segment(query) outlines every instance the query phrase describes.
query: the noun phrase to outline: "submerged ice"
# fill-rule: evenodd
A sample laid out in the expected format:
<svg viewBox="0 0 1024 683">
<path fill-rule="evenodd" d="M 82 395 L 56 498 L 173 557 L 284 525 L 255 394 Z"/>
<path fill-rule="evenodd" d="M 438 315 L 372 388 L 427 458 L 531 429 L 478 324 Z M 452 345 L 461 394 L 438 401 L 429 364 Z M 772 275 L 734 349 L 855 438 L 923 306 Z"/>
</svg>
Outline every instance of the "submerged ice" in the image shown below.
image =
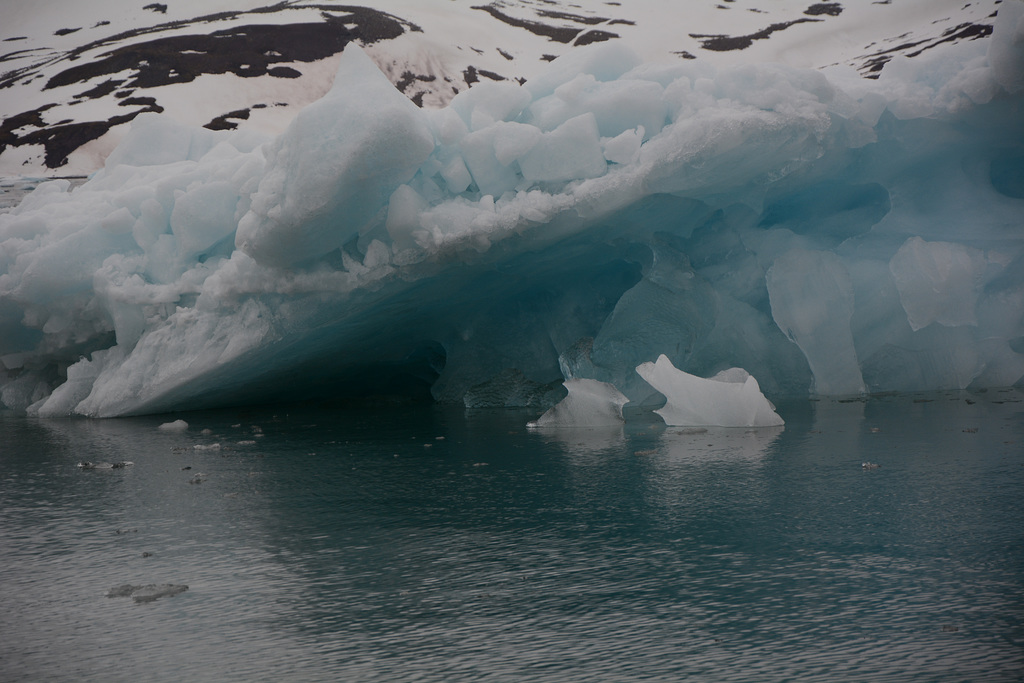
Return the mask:
<svg viewBox="0 0 1024 683">
<path fill-rule="evenodd" d="M 333 90 L 304 110 L 278 139 L 182 127 L 157 116 L 141 116 L 102 170 L 74 190 L 62 179 L 44 183 L 0 219 L 0 398 L 5 406 L 43 416 L 132 414 L 275 399 L 383 394 L 420 395 L 471 406 L 552 406 L 576 388 L 603 386 L 602 405 L 652 407 L 667 417 L 686 402 L 635 368 L 659 359 L 698 379 L 741 366 L 767 395 L 841 394 L 1012 385 L 1024 376 L 1024 4 L 1004 1 L 991 39 L 961 43 L 936 56 L 893 60 L 875 81 L 838 69 L 821 72 L 764 64 L 717 69 L 705 63 L 647 64 L 614 43 L 577 50 L 528 83 L 479 83 L 439 110 L 420 110 L 400 94 L 356 47 L 346 48 Z"/>
</svg>

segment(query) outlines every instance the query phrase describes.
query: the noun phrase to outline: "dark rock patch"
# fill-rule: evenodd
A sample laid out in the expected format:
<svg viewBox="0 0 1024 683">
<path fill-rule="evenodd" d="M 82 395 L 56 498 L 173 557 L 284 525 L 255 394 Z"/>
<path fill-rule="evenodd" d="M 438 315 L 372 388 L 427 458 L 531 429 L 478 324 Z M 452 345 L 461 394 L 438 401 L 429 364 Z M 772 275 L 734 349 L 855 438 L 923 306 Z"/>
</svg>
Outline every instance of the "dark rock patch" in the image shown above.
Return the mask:
<svg viewBox="0 0 1024 683">
<path fill-rule="evenodd" d="M 115 49 L 96 61 L 69 68 L 54 75 L 43 89 L 49 89 L 129 70 L 136 72 L 127 86 L 146 88 L 193 81 L 198 75 L 231 73 L 243 77 L 265 76 L 270 64 L 277 62 L 312 62 L 337 54 L 356 36 L 340 23 L 328 22 L 312 24 L 253 25 L 231 28 L 204 35 L 171 36 Z"/>
<path fill-rule="evenodd" d="M 273 77 L 282 78 L 288 78 L 292 79 L 301 77 L 302 73 L 292 67 L 280 66 L 268 68 L 267 74 Z"/>
<path fill-rule="evenodd" d="M 120 106 L 140 106 L 147 107 L 146 111 L 160 113 L 164 111 L 164 108 L 157 104 L 156 99 L 152 97 L 133 97 L 122 100 L 117 104 Z"/>
<path fill-rule="evenodd" d="M 45 150 L 44 162 L 47 168 L 53 169 L 61 167 L 67 163 L 69 155 L 83 145 L 102 136 L 115 126 L 129 122 L 149 108 L 110 118 L 105 121 L 89 121 L 44 127 L 5 143 L 0 140 L 0 153 L 8 146 L 18 146 L 36 144 L 42 145 Z M 4 127 L 7 126 L 9 119 L 4 121 Z"/>
<path fill-rule="evenodd" d="M 213 130 L 231 130 L 236 129 L 238 124 L 228 119 L 248 120 L 250 113 L 249 108 L 230 112 L 215 118 L 202 127 Z"/>
<path fill-rule="evenodd" d="M 14 36 L 16 37 L 12 37 L 3 39 L 3 42 L 9 42 L 16 41 L 27 40 L 27 36 Z"/>
<path fill-rule="evenodd" d="M 557 27 L 542 23 L 515 18 L 500 11 L 494 4 L 482 6 L 473 6 L 472 9 L 485 11 L 494 18 L 513 27 L 522 28 L 536 35 L 547 37 L 554 42 L 569 43 L 580 33 L 582 29 Z"/>
<path fill-rule="evenodd" d="M 546 61 L 548 62 L 553 61 L 558 58 L 557 57 L 556 55 L 544 54 L 540 57 L 542 61 Z"/>
<path fill-rule="evenodd" d="M 772 24 L 768 27 L 758 32 L 744 36 L 737 36 L 694 34 L 690 34 L 690 37 L 701 41 L 701 47 L 708 50 L 721 52 L 747 49 L 755 41 L 769 38 L 771 34 L 801 23 L 823 21 L 820 19 L 800 18 L 791 21 Z"/>
<path fill-rule="evenodd" d="M 479 81 L 481 76 L 494 81 L 502 81 L 507 80 L 504 76 L 488 70 L 479 69 L 471 65 L 463 71 L 463 76 L 467 85 L 471 85 Z"/>
<path fill-rule="evenodd" d="M 689 52 L 684 50 L 680 51 L 672 52 L 681 58 L 690 60 L 697 59 L 697 57 Z"/>
<path fill-rule="evenodd" d="M 166 14 L 167 6 L 166 4 L 154 3 L 144 5 L 143 10 L 150 10 L 157 13 Z"/>
<path fill-rule="evenodd" d="M 18 50 L 0 56 L 0 63 L 21 57 L 32 52 L 39 51 L 37 50 Z"/>
<path fill-rule="evenodd" d="M 938 38 L 906 42 L 891 48 L 866 56 L 859 70 L 866 78 L 877 78 L 886 63 L 898 54 L 912 58 L 920 55 L 926 51 L 942 44 L 956 42 L 963 40 L 974 40 L 991 35 L 993 29 L 991 25 L 983 24 L 965 23 L 948 29 Z"/>
<path fill-rule="evenodd" d="M 97 28 L 103 26 L 109 25 L 111 21 L 103 20 L 94 24 L 92 28 Z"/>
<path fill-rule="evenodd" d="M 89 90 L 74 96 L 77 99 L 95 99 L 109 95 L 117 89 L 125 81 L 109 79 Z"/>
<path fill-rule="evenodd" d="M 601 24 L 609 21 L 609 18 L 603 17 L 589 17 L 558 11 L 540 10 L 536 13 L 542 17 L 569 21 L 586 25 L 592 25 Z"/>
<path fill-rule="evenodd" d="M 805 15 L 814 16 L 824 15 L 833 16 L 838 16 L 842 13 L 843 9 L 842 5 L 838 3 L 818 3 L 808 7 L 804 12 Z"/>
<path fill-rule="evenodd" d="M 509 53 L 505 51 L 500 48 L 496 48 L 499 54 L 507 60 L 511 61 L 514 60 L 514 56 Z"/>
<path fill-rule="evenodd" d="M 99 39 L 77 47 L 47 62 L 76 61 L 84 54 L 109 46 L 119 46 L 101 56 L 108 59 L 133 49 L 125 43 L 145 36 L 171 30 L 179 30 L 193 26 L 238 19 L 247 15 L 271 14 L 291 10 L 319 9 L 323 12 L 329 10 L 336 15 L 324 15 L 324 23 L 340 27 L 365 44 L 398 37 L 407 30 L 420 31 L 419 27 L 387 13 L 365 7 L 337 5 L 295 5 L 282 2 L 274 5 L 245 11 L 220 12 L 187 20 L 178 20 L 156 25 L 137 28 Z M 284 29 L 280 33 L 282 47 L 277 47 L 282 57 L 272 61 L 282 62 L 293 61 L 308 61 L 288 54 L 288 48 L 295 46 L 295 50 L 300 52 L 314 50 L 320 34 L 309 35 L 305 41 L 313 45 L 302 45 L 303 41 L 290 35 L 295 32 L 294 25 L 271 25 L 267 30 Z M 35 66 L 0 74 L 0 89 L 17 83 L 25 76 L 35 72 Z M 228 29 L 229 34 L 242 29 Z M 177 36 L 187 41 L 188 36 Z M 334 16 L 341 13 L 348 13 L 343 16 Z"/>
<path fill-rule="evenodd" d="M 573 44 L 575 46 L 581 46 L 599 42 L 603 42 L 612 39 L 621 37 L 618 34 L 601 30 L 592 30 L 583 34 L 576 39 Z"/>
<path fill-rule="evenodd" d="M 416 82 L 432 82 L 436 80 L 436 75 L 430 75 L 414 74 L 413 72 L 406 70 L 402 74 L 398 82 L 395 83 L 397 89 L 405 94 L 408 88 Z"/>
<path fill-rule="evenodd" d="M 54 35 L 63 36 L 71 34 L 81 30 L 81 26 L 76 28 L 63 28 L 58 30 L 54 32 Z"/>
</svg>

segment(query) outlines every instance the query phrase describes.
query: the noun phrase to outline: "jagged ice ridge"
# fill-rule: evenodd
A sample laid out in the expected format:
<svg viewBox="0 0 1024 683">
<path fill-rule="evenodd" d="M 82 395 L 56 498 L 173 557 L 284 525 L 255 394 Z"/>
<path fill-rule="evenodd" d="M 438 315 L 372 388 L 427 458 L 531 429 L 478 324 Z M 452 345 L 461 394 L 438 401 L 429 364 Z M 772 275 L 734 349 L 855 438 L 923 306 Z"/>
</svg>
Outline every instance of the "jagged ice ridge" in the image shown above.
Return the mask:
<svg viewBox="0 0 1024 683">
<path fill-rule="evenodd" d="M 100 172 L 75 190 L 59 179 L 42 185 L 0 220 L 0 397 L 7 407 L 42 416 L 113 416 L 286 398 L 387 393 L 418 394 L 471 406 L 551 406 L 564 396 L 563 380 L 586 379 L 610 384 L 638 407 L 662 405 L 663 397 L 635 371 L 663 354 L 680 370 L 703 376 L 742 366 L 768 395 L 841 394 L 1012 385 L 1024 375 L 1024 4 L 1004 2 L 991 39 L 962 43 L 934 56 L 890 61 L 875 82 L 846 69 L 804 70 L 768 64 L 718 68 L 697 60 L 671 65 L 645 63 L 624 47 L 609 43 L 575 50 L 526 83 L 481 83 L 461 93 L 443 110 L 419 110 L 397 91 L 357 47 L 346 47 L 333 89 L 272 141 L 252 133 L 189 128 L 143 114 Z"/>
</svg>

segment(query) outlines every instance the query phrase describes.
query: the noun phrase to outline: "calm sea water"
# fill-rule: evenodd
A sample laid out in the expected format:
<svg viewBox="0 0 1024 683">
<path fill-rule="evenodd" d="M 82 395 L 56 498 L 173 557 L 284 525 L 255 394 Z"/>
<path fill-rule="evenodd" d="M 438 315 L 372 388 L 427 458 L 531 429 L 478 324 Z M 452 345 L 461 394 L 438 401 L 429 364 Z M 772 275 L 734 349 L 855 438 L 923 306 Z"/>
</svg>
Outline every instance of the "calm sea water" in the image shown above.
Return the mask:
<svg viewBox="0 0 1024 683">
<path fill-rule="evenodd" d="M 657 680 L 999 681 L 1024 679 L 1024 391 L 983 392 L 782 405 L 785 429 L 690 431 L 645 424 L 610 430 L 527 431 L 532 414 L 416 408 L 285 408 L 111 420 L 37 420 L 0 415 L 0 681 L 612 681 Z M 145 603 L 107 593 L 123 585 L 187 584 L 188 590 Z M 118 469 L 81 470 L 77 462 L 135 462 Z M 161 431 L 157 426 L 179 416 L 189 421 L 186 432 Z"/>
</svg>

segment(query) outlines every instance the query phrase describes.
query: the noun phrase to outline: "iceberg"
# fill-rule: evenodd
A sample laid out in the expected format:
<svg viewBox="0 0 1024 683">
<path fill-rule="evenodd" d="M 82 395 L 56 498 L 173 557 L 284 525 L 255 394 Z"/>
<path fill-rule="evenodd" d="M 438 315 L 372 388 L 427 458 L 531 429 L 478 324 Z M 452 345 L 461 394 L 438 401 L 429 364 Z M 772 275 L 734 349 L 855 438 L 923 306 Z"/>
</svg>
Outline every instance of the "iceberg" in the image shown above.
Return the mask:
<svg viewBox="0 0 1024 683">
<path fill-rule="evenodd" d="M 143 113 L 102 169 L 77 188 L 64 179 L 45 182 L 0 217 L 0 400 L 6 408 L 41 416 L 115 416 L 316 397 L 398 394 L 466 405 L 550 407 L 589 381 L 613 386 L 632 406 L 654 408 L 667 381 L 666 417 L 686 405 L 666 364 L 698 379 L 740 366 L 753 376 L 758 396 L 832 395 L 1014 385 L 1024 379 L 1024 172 L 1024 3 L 1002 2 L 992 36 L 889 62 L 875 80 L 840 67 L 814 70 L 771 64 L 712 65 L 697 59 L 655 65 L 613 43 L 582 46 L 525 83 L 482 83 L 461 92 L 443 109 L 419 109 L 403 97 L 354 43 L 343 51 L 333 89 L 298 115 L 280 136 L 192 128 Z M 702 380 L 698 393 L 748 387 L 745 383 Z M 750 390 L 725 412 L 756 404 Z M 770 420 L 765 402 L 747 420 Z M 647 377 L 635 368 L 658 357 Z"/>
<path fill-rule="evenodd" d="M 535 421 L 528 423 L 528 427 L 534 428 L 545 427 L 595 427 L 616 425 L 624 422 L 622 409 L 629 399 L 611 384 L 587 379 L 570 379 L 563 383 L 569 395 L 548 410 Z"/>
<path fill-rule="evenodd" d="M 669 426 L 766 427 L 782 426 L 784 422 L 761 392 L 756 379 L 740 368 L 730 368 L 706 379 L 678 370 L 664 354 L 655 361 L 642 364 L 635 369 L 647 382 L 667 397 L 666 405 L 655 411 Z"/>
</svg>

